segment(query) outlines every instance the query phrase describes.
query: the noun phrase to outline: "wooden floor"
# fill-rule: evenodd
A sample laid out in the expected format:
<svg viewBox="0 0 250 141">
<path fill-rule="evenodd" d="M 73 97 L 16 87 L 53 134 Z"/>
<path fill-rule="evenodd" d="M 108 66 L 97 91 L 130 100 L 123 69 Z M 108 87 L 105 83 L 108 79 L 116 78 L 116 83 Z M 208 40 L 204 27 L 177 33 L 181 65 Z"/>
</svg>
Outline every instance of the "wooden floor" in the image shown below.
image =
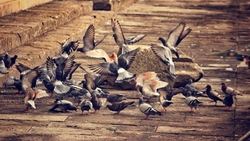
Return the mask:
<svg viewBox="0 0 250 141">
<path fill-rule="evenodd" d="M 215 0 L 192 0 L 188 1 L 184 0 L 139 0 L 138 2 L 126 8 L 118 13 L 111 13 L 119 20 L 126 37 L 127 36 L 138 34 L 147 34 L 146 38 L 136 44 L 142 46 L 147 46 L 152 43 L 157 42 L 159 36 L 167 37 L 169 32 L 180 22 L 185 21 L 188 27 L 192 27 L 192 32 L 186 37 L 178 47 L 186 54 L 194 59 L 194 62 L 198 64 L 204 71 L 204 76 L 200 81 L 195 83 L 198 88 L 203 89 L 208 84 L 223 95 L 220 88 L 220 83 L 225 82 L 230 86 L 235 88 L 243 94 L 242 96 L 237 95 L 231 111 L 225 111 L 225 107 L 221 102 L 216 106 L 206 97 L 198 98 L 204 105 L 199 110 L 193 113 L 188 113 L 189 109 L 184 102 L 184 98 L 181 94 L 173 97 L 174 104 L 169 107 L 167 113 L 162 116 L 150 116 L 148 120 L 141 120 L 144 116 L 139 110 L 137 105 L 129 107 L 117 115 L 104 108 L 101 109 L 100 114 L 80 115 L 81 111 L 69 113 L 49 113 L 48 111 L 52 106 L 54 99 L 49 98 L 45 98 L 37 100 L 37 109 L 24 113 L 23 98 L 14 96 L 11 94 L 4 94 L 0 95 L 0 128 L 2 132 L 0 134 L 0 140 L 105 140 L 191 140 L 230 141 L 237 140 L 250 130 L 250 91 L 249 86 L 250 74 L 248 68 L 236 67 L 240 62 L 235 57 L 226 55 L 231 50 L 250 55 L 250 29 L 249 25 L 250 15 L 250 3 L 245 0 L 234 1 L 226 0 L 217 1 Z M 97 39 L 107 33 L 110 35 L 97 47 L 106 50 L 109 54 L 118 50 L 117 46 L 113 40 L 109 18 L 100 26 L 96 27 Z M 109 93 L 120 93 L 126 95 L 129 99 L 138 102 L 136 98 L 136 91 L 128 91 L 113 89 L 109 89 Z M 76 53 L 76 61 L 81 62 L 83 66 L 97 61 L 96 60 L 83 58 L 81 53 Z M 83 73 L 80 69 L 74 74 L 74 78 L 79 80 L 83 79 Z M 92 13 L 97 15 L 103 13 L 98 11 Z M 159 105 L 154 103 L 155 108 L 160 109 Z"/>
</svg>

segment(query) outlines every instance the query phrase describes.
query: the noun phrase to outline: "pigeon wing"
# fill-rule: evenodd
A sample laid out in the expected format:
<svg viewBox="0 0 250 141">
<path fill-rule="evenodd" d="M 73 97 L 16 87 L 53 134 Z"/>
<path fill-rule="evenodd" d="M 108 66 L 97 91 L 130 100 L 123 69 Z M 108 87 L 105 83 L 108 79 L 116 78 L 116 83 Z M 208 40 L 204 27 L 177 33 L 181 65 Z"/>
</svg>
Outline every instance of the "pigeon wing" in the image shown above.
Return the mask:
<svg viewBox="0 0 250 141">
<path fill-rule="evenodd" d="M 94 44 L 95 47 L 101 43 L 106 37 L 108 34 L 105 34 L 104 37 L 99 40 L 95 41 Z"/>
<path fill-rule="evenodd" d="M 89 65 L 88 67 L 93 71 L 99 74 L 106 75 L 117 75 L 118 68 L 117 64 L 116 64 L 112 62 L 103 62 L 105 63 L 101 63 L 96 65 Z"/>
<path fill-rule="evenodd" d="M 95 33 L 95 29 L 93 24 L 91 24 L 87 29 L 84 36 L 83 37 L 83 41 L 84 45 L 83 50 L 85 50 L 85 52 L 90 51 L 88 50 L 93 50 L 95 47 L 94 39 Z"/>
<path fill-rule="evenodd" d="M 164 64 L 169 65 L 170 61 L 171 58 L 172 60 L 172 56 L 171 51 L 169 48 L 154 44 L 151 44 L 151 48 L 154 53 Z"/>
<path fill-rule="evenodd" d="M 126 70 L 128 70 L 130 66 L 134 60 L 136 55 L 138 54 L 136 53 L 140 50 L 138 47 L 137 49 L 130 51 L 124 54 L 121 54 L 118 58 L 118 62 L 119 66 L 125 69 Z"/>
<path fill-rule="evenodd" d="M 171 46 L 176 47 L 177 46 L 177 42 L 180 36 L 181 36 L 186 24 L 185 22 L 181 22 L 177 27 L 170 32 L 168 36 L 167 43 L 173 45 Z"/>
</svg>

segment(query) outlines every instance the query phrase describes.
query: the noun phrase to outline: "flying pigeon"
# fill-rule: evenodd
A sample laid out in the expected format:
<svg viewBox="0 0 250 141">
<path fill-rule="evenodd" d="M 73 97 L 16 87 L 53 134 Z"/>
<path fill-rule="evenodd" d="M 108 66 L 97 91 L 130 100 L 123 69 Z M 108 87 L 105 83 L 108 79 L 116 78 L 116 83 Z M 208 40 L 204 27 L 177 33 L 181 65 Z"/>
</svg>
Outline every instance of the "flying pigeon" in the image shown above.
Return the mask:
<svg viewBox="0 0 250 141">
<path fill-rule="evenodd" d="M 167 70 L 173 78 L 176 78 L 177 77 L 175 73 L 175 66 L 172 58 L 172 54 L 170 49 L 160 45 L 155 44 L 151 44 L 151 48 L 154 53 L 162 62 L 168 66 L 167 69 Z"/>
<path fill-rule="evenodd" d="M 92 50 L 99 44 L 104 40 L 107 35 L 108 34 L 104 35 L 104 37 L 102 39 L 95 41 L 95 28 L 93 24 L 91 24 L 87 29 L 84 36 L 83 37 L 83 42 L 84 46 L 82 48 L 78 48 L 77 51 L 79 51 L 85 53 L 91 50 Z"/>
<path fill-rule="evenodd" d="M 130 51 L 124 54 L 122 54 L 117 58 L 118 62 L 114 61 L 115 62 L 105 62 L 95 65 L 89 65 L 89 68 L 93 71 L 99 74 L 104 75 L 108 75 L 115 76 L 117 77 L 115 82 L 118 83 L 124 82 L 122 81 L 128 79 L 135 77 L 135 74 L 131 73 L 127 71 L 134 60 L 134 59 L 136 55 L 139 50 L 139 48 L 136 49 L 131 51 Z"/>
<path fill-rule="evenodd" d="M 73 104 L 73 103 L 67 100 L 62 100 L 56 99 L 54 103 L 54 106 L 48 111 L 52 112 L 56 111 L 54 110 L 58 108 L 62 111 L 60 112 L 69 112 L 69 110 L 73 110 L 77 111 L 76 105 L 75 107 Z"/>
<path fill-rule="evenodd" d="M 213 91 L 211 86 L 209 85 L 207 85 L 206 88 L 206 92 L 207 96 L 215 102 L 215 106 L 217 104 L 217 100 L 218 101 L 224 102 L 223 101 L 218 95 L 220 94 L 215 91 Z"/>
<path fill-rule="evenodd" d="M 6 50 L 6 53 L 3 58 L 4 63 L 6 68 L 9 69 L 15 64 L 16 60 L 18 57 L 18 55 L 15 55 L 12 57 L 11 58 Z"/>
<path fill-rule="evenodd" d="M 133 36 L 126 38 L 125 37 L 122 30 L 121 26 L 118 20 L 113 18 L 111 18 L 111 25 L 113 33 L 114 33 L 113 36 L 116 43 L 119 47 L 119 51 L 118 51 L 117 55 L 123 54 L 130 51 L 129 46 L 128 48 L 128 44 L 132 44 L 137 42 L 143 39 L 146 35 L 142 34 L 135 36 Z"/>
<path fill-rule="evenodd" d="M 115 102 L 111 104 L 113 105 L 107 105 L 107 108 L 112 111 L 116 111 L 117 113 L 115 114 L 119 114 L 120 112 L 121 111 L 128 107 L 128 106 L 133 104 L 136 102 L 132 101 L 130 102 Z"/>
<path fill-rule="evenodd" d="M 196 109 L 198 106 L 202 106 L 202 102 L 198 101 L 198 99 L 196 97 L 192 96 L 191 97 L 191 93 L 189 90 L 188 93 L 189 97 L 188 95 L 185 99 L 185 103 L 191 108 L 191 111 L 189 112 L 194 112 L 193 109 L 194 107 Z"/>
<path fill-rule="evenodd" d="M 237 95 L 242 95 L 238 90 L 234 89 L 233 88 L 228 86 L 223 82 L 222 84 L 221 82 L 222 87 L 221 85 L 221 90 L 227 95 L 231 94 L 235 95 L 239 94 Z"/>
<path fill-rule="evenodd" d="M 158 91 L 156 91 L 160 88 L 166 87 L 169 84 L 166 82 L 162 81 L 157 77 L 155 72 L 145 72 L 147 73 L 142 73 L 137 76 L 135 82 L 136 80 L 136 90 L 142 95 L 149 100 L 150 98 L 155 97 L 159 97 L 160 95 Z"/>
<path fill-rule="evenodd" d="M 89 112 L 93 107 L 93 103 L 92 105 L 91 101 L 85 99 L 83 100 L 82 100 L 80 104 L 82 112 L 83 115 L 84 111 L 88 111 L 88 115 L 89 113 Z"/>
<path fill-rule="evenodd" d="M 147 116 L 143 119 L 146 120 L 149 115 L 154 115 L 158 114 L 160 117 L 162 114 L 162 113 L 153 108 L 150 104 L 144 102 L 142 98 L 140 96 L 139 101 L 139 109 L 142 113 L 146 115 Z"/>
<path fill-rule="evenodd" d="M 159 37 L 159 39 L 165 47 L 168 47 L 177 57 L 178 59 L 179 57 L 179 55 L 175 48 L 176 48 L 181 41 L 190 33 L 192 29 L 191 28 L 185 29 L 186 24 L 185 22 L 181 22 L 178 26 L 169 33 L 168 38 L 166 41 L 163 37 Z"/>
<path fill-rule="evenodd" d="M 116 102 L 120 102 L 127 99 L 124 95 L 120 94 L 110 94 L 112 95 L 108 95 L 107 100 L 108 102 L 112 103 Z"/>
<path fill-rule="evenodd" d="M 70 37 L 67 39 L 62 43 L 58 43 L 61 45 L 61 54 L 67 53 L 65 54 L 69 55 L 78 48 L 78 47 L 80 43 L 78 40 L 74 41 L 69 41 Z"/>
</svg>

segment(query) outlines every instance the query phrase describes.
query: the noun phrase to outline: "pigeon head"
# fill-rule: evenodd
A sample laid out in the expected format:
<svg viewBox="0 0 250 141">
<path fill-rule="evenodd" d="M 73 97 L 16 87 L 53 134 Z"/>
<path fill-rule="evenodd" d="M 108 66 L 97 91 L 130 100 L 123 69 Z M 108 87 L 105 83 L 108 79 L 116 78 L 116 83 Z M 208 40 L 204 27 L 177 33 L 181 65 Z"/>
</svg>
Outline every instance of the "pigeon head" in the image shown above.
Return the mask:
<svg viewBox="0 0 250 141">
<path fill-rule="evenodd" d="M 210 85 L 206 85 L 208 86 L 204 87 L 211 90 L 211 86 Z"/>
<path fill-rule="evenodd" d="M 225 86 L 225 83 L 223 82 L 220 84 L 223 86 Z"/>
<path fill-rule="evenodd" d="M 77 111 L 77 108 L 75 106 L 71 105 L 72 106 L 68 107 L 68 110 L 73 110 Z"/>
<path fill-rule="evenodd" d="M 143 98 L 141 96 L 139 99 L 139 105 L 143 103 Z"/>
</svg>

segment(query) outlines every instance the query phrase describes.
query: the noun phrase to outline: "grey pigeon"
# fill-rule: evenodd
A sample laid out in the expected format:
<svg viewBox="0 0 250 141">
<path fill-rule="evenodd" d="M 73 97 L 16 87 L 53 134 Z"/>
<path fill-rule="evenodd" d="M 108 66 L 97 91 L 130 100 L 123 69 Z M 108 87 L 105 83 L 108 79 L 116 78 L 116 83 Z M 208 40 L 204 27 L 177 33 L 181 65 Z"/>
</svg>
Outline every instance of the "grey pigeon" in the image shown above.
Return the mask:
<svg viewBox="0 0 250 141">
<path fill-rule="evenodd" d="M 3 86 L 4 88 L 8 88 L 14 86 L 15 79 L 18 79 L 16 77 L 12 76 L 11 76 L 7 78 L 5 82 L 3 82 Z"/>
<path fill-rule="evenodd" d="M 124 95 L 120 94 L 110 94 L 112 95 L 108 95 L 107 100 L 108 102 L 112 103 L 116 102 L 120 102 L 127 99 Z"/>
<path fill-rule="evenodd" d="M 232 94 L 227 94 L 224 99 L 223 102 L 223 103 L 226 107 L 226 110 L 230 110 L 234 102 L 233 98 L 233 94 L 231 93 Z"/>
<path fill-rule="evenodd" d="M 167 70 L 173 78 L 176 78 L 175 70 L 175 66 L 172 58 L 172 54 L 170 49 L 160 45 L 155 44 L 151 44 L 151 48 L 154 53 L 162 62 L 168 66 Z"/>
<path fill-rule="evenodd" d="M 56 99 L 54 103 L 54 106 L 48 111 L 52 112 L 56 111 L 54 110 L 58 108 L 62 111 L 60 112 L 69 112 L 69 110 L 73 110 L 77 111 L 76 105 L 75 107 L 73 104 L 73 103 L 67 100 L 62 100 Z"/>
<path fill-rule="evenodd" d="M 92 105 L 91 101 L 85 99 L 83 100 L 82 100 L 80 104 L 82 112 L 83 115 L 84 111 L 88 111 L 88 115 L 89 113 L 89 112 L 93 107 L 93 103 Z"/>
<path fill-rule="evenodd" d="M 111 23 L 113 34 L 114 32 L 113 36 L 116 43 L 119 47 L 119 51 L 118 51 L 117 55 L 123 54 L 130 51 L 129 46 L 128 48 L 128 44 L 132 44 L 137 42 L 143 39 L 146 35 L 142 34 L 136 36 L 132 36 L 128 38 L 125 38 L 124 34 L 123 33 L 121 26 L 118 20 L 113 18 L 111 18 Z"/>
<path fill-rule="evenodd" d="M 193 109 L 193 108 L 197 109 L 198 106 L 202 106 L 202 102 L 198 101 L 199 100 L 195 97 L 190 95 L 192 94 L 190 93 L 192 92 L 188 91 L 188 95 L 185 99 L 185 103 L 191 108 L 191 111 L 189 112 L 194 112 Z"/>
<path fill-rule="evenodd" d="M 108 75 L 115 76 L 117 77 L 115 82 L 118 83 L 124 82 L 122 81 L 128 79 L 135 77 L 135 74 L 131 73 L 127 71 L 130 67 L 130 66 L 134 60 L 134 59 L 136 55 L 139 50 L 139 48 L 128 52 L 124 54 L 122 54 L 118 57 L 118 61 L 112 62 L 105 62 L 95 65 L 89 65 L 88 67 L 93 71 L 99 74 L 104 75 Z"/>
<path fill-rule="evenodd" d="M 167 113 L 165 112 L 167 112 L 166 108 L 172 104 L 173 104 L 173 102 L 162 97 L 160 97 L 160 102 L 163 108 L 163 112 Z"/>
<path fill-rule="evenodd" d="M 77 41 L 69 41 L 70 37 L 67 39 L 62 43 L 60 43 L 61 45 L 61 54 L 64 54 L 65 53 L 69 55 L 78 48 L 78 47 L 80 43 L 77 39 Z"/>
<path fill-rule="evenodd" d="M 1 74 L 5 74 L 9 73 L 6 69 L 5 64 L 3 60 L 0 60 L 0 72 Z"/>
<path fill-rule="evenodd" d="M 53 94 L 54 94 L 59 97 L 62 98 L 65 96 L 69 96 L 69 94 L 75 89 L 71 87 L 62 83 L 62 81 L 56 80 L 54 84 L 55 88 L 54 86 Z"/>
<path fill-rule="evenodd" d="M 92 98 L 90 93 L 87 89 L 83 88 L 79 89 L 76 89 L 74 90 L 69 94 L 73 96 L 73 98 L 78 99 L 82 101 L 83 100 L 90 100 Z"/>
<path fill-rule="evenodd" d="M 166 41 L 163 37 L 159 37 L 159 39 L 165 47 L 168 47 L 177 57 L 178 59 L 179 57 L 178 52 L 177 52 L 175 48 L 176 48 L 181 41 L 190 33 L 192 29 L 190 28 L 189 28 L 185 30 L 184 31 L 186 24 L 185 22 L 181 22 L 178 26 L 169 33 L 168 38 Z"/>
<path fill-rule="evenodd" d="M 104 40 L 107 35 L 107 34 L 101 39 L 96 41 L 95 38 L 95 29 L 93 24 L 91 24 L 87 29 L 84 36 L 83 37 L 83 42 L 84 46 L 82 48 L 78 48 L 77 51 L 79 51 L 85 53 L 91 50 L 92 50 L 99 44 Z"/>
<path fill-rule="evenodd" d="M 220 95 L 215 91 L 213 91 L 211 85 L 207 85 L 206 88 L 206 92 L 207 96 L 215 102 L 215 106 L 217 104 L 217 100 L 218 101 L 224 102 L 223 101 L 218 95 Z"/>
<path fill-rule="evenodd" d="M 121 111 L 128 107 L 128 106 L 133 104 L 136 102 L 132 101 L 130 102 L 115 102 L 111 104 L 113 105 L 107 105 L 107 108 L 112 111 L 116 111 L 117 113 L 115 114 L 119 114 L 120 112 Z"/>
<path fill-rule="evenodd" d="M 188 82 L 184 87 L 185 90 L 186 88 L 186 91 L 190 91 L 192 96 L 196 96 L 196 97 L 204 95 L 202 94 L 204 93 L 196 89 L 193 85 L 193 80 L 191 79 L 189 79 Z"/>
<path fill-rule="evenodd" d="M 144 102 L 142 98 L 139 98 L 139 109 L 142 113 L 146 115 L 147 116 L 143 119 L 146 120 L 149 115 L 154 115 L 158 114 L 160 117 L 162 114 L 162 113 L 153 108 L 150 104 Z"/>
</svg>

